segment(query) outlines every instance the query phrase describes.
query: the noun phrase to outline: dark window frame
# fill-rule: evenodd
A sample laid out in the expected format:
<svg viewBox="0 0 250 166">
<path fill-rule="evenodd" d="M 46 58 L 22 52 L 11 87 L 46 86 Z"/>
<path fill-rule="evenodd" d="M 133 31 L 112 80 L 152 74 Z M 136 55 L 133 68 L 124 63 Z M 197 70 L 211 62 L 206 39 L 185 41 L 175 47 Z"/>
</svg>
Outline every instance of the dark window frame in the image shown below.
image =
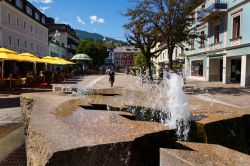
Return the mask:
<svg viewBox="0 0 250 166">
<path fill-rule="evenodd" d="M 218 44 L 220 41 L 220 26 L 219 25 L 215 25 L 214 28 L 214 44 Z"/>
<path fill-rule="evenodd" d="M 239 15 L 240 16 L 233 17 L 233 26 L 232 39 L 238 39 L 242 36 L 240 36 L 241 30 L 241 24 L 240 26 L 241 22 L 241 16 Z"/>
</svg>

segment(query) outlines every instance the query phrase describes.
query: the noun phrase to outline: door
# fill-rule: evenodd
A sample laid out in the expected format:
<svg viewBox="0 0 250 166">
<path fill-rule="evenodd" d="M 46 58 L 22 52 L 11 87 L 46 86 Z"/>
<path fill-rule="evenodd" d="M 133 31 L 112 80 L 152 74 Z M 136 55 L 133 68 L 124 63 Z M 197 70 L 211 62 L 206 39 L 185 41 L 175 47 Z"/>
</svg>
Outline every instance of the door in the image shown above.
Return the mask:
<svg viewBox="0 0 250 166">
<path fill-rule="evenodd" d="M 241 60 L 239 59 L 232 59 L 231 64 L 231 82 L 240 83 L 241 75 Z"/>
<path fill-rule="evenodd" d="M 220 69 L 219 73 L 220 71 L 219 81 L 221 81 L 222 83 L 223 77 L 223 61 L 224 60 L 220 59 Z"/>
</svg>

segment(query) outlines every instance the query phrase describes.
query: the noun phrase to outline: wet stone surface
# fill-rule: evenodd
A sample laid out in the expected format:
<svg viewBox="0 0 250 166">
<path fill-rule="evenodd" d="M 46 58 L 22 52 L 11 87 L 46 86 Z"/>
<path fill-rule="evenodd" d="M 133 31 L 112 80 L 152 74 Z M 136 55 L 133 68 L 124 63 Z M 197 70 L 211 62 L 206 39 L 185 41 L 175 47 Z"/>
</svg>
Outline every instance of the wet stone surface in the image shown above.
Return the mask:
<svg viewBox="0 0 250 166">
<path fill-rule="evenodd" d="M 85 105 L 92 101 L 92 103 L 108 103 L 112 100 L 110 96 L 99 95 L 94 97 L 92 96 L 83 97 L 57 96 L 47 93 L 37 95 L 35 94 L 26 94 L 22 96 L 22 100 L 25 100 L 25 103 L 32 105 L 32 111 L 29 115 L 27 138 L 26 142 L 27 148 L 27 165 L 97 165 L 102 162 L 102 165 L 159 165 L 159 147 L 173 147 L 176 140 L 175 131 L 164 126 L 158 123 L 138 121 L 133 121 L 125 116 L 133 116 L 128 113 L 112 111 L 86 110 L 80 107 L 81 103 Z M 116 102 L 113 104 L 121 105 L 122 103 Z M 123 96 L 118 95 L 118 98 Z M 26 102 L 30 99 L 31 102 Z"/>
<path fill-rule="evenodd" d="M 28 119 L 27 124 L 29 127 L 27 134 L 27 153 L 28 165 L 83 165 L 98 165 L 100 162 L 103 165 L 159 165 L 159 148 L 174 148 L 176 139 L 175 131 L 155 122 L 142 121 L 127 111 L 135 106 L 139 108 L 151 109 L 153 106 L 156 111 L 157 107 L 148 101 L 143 91 L 137 91 L 127 90 L 120 88 L 96 89 L 92 90 L 86 95 L 80 96 L 61 93 L 26 94 L 22 96 L 23 104 L 24 119 Z M 246 110 L 220 104 L 202 101 L 196 98 L 189 97 L 189 107 L 191 114 L 192 125 L 190 139 L 201 142 L 219 144 L 248 154 L 250 145 L 249 140 L 250 136 L 246 134 L 249 124 L 246 116 L 250 113 Z M 203 159 L 194 154 L 193 162 L 199 164 Z M 208 148 L 207 151 L 203 151 L 206 159 L 207 153 L 211 153 Z M 168 155 L 168 152 L 164 152 L 163 155 Z M 223 153 L 219 153 L 218 156 L 223 156 Z M 189 151 L 187 153 L 194 153 Z M 177 158 L 182 156 L 176 156 Z"/>
</svg>

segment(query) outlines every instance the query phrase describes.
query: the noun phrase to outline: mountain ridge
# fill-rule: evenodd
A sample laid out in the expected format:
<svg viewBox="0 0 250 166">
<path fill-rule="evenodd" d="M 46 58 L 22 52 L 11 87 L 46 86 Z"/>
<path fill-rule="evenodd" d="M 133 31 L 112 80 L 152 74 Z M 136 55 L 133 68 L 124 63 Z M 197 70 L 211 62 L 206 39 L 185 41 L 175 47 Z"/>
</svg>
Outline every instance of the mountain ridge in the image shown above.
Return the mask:
<svg viewBox="0 0 250 166">
<path fill-rule="evenodd" d="M 127 43 L 121 40 L 119 40 L 112 38 L 108 37 L 104 37 L 103 35 L 97 33 L 93 33 L 77 29 L 75 29 L 75 31 L 78 37 L 83 40 L 91 40 L 98 41 L 111 42 L 109 41 L 120 44 L 122 45 L 127 44 Z"/>
</svg>

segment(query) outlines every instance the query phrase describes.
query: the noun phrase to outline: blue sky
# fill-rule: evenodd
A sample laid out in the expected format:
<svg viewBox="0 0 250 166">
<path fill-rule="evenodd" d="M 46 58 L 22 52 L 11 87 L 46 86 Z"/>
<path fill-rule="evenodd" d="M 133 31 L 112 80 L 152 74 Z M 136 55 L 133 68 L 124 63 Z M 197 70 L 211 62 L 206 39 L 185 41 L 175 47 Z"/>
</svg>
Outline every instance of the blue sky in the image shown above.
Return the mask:
<svg viewBox="0 0 250 166">
<path fill-rule="evenodd" d="M 90 32 L 98 33 L 107 37 L 115 38 L 121 40 L 125 40 L 124 33 L 125 35 L 125 31 L 122 26 L 124 24 L 127 22 L 127 18 L 122 15 L 131 4 L 126 0 L 29 0 L 30 2 L 45 13 L 49 17 L 54 17 L 57 23 L 64 23 L 68 24 L 75 29 L 84 30 Z"/>
</svg>

